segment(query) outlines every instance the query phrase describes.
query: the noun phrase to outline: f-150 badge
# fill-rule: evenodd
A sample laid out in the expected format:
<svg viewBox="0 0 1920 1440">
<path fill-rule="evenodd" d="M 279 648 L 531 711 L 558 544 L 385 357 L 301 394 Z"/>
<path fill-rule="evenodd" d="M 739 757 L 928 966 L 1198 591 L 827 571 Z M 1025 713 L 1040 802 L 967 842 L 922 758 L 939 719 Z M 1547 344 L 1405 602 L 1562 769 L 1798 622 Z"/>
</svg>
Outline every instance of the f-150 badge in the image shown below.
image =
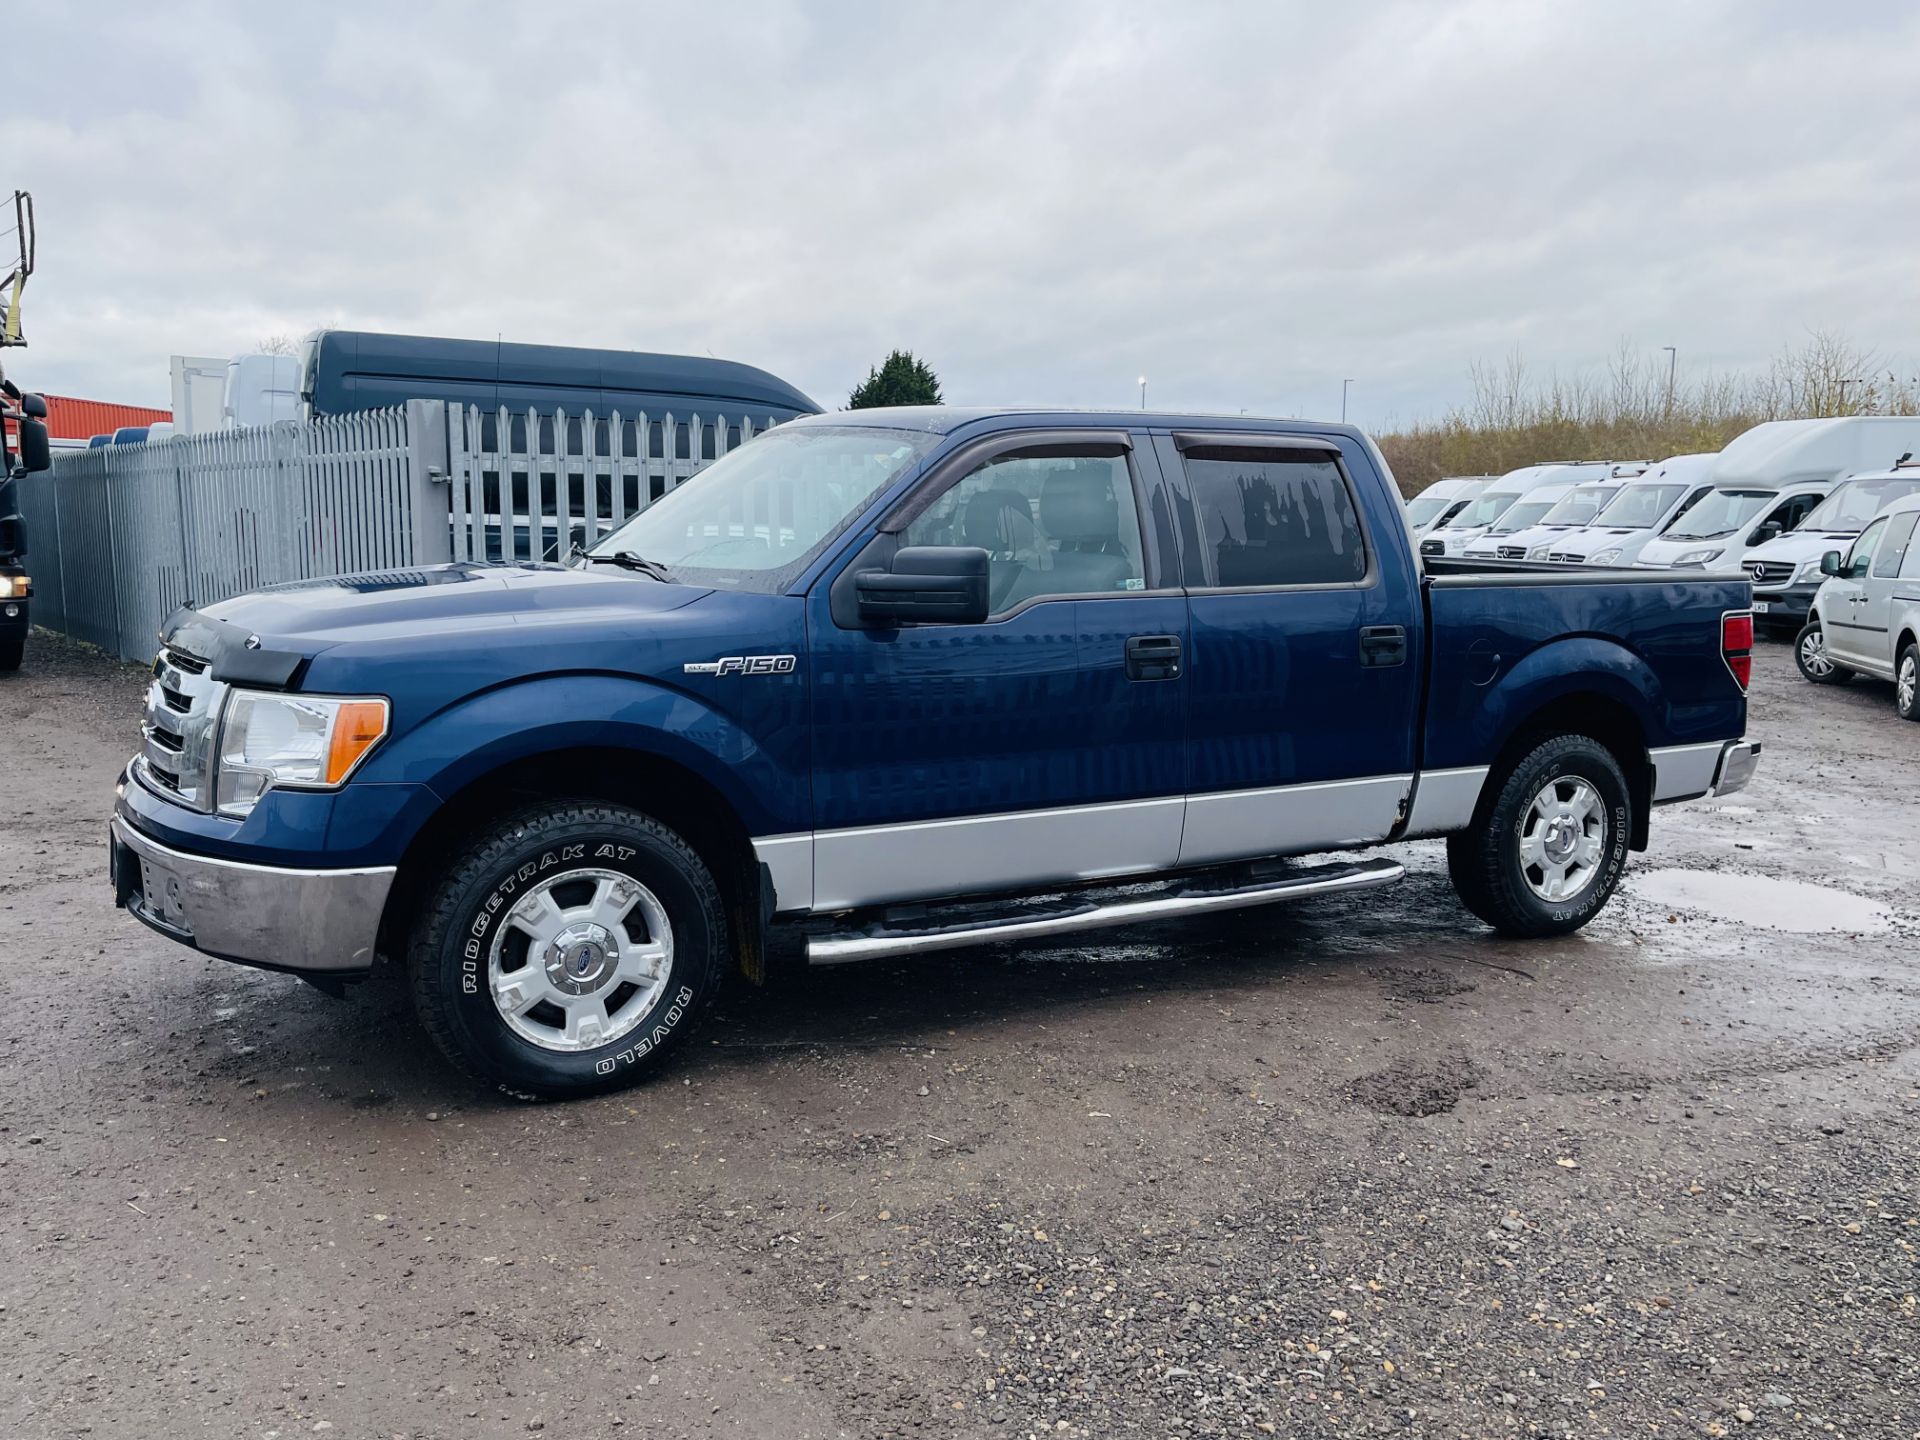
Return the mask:
<svg viewBox="0 0 1920 1440">
<path fill-rule="evenodd" d="M 730 656 L 707 662 L 688 662 L 683 667 L 684 673 L 706 675 L 775 675 L 792 673 L 796 668 L 797 658 L 789 653 L 772 655 Z"/>
</svg>

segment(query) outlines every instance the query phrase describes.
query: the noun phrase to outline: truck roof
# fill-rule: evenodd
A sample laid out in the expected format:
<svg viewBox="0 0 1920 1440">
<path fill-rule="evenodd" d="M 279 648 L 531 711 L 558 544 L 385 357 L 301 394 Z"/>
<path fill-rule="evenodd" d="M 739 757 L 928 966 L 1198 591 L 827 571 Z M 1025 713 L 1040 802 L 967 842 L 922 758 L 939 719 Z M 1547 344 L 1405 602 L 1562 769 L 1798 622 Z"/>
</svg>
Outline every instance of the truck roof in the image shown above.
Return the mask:
<svg viewBox="0 0 1920 1440">
<path fill-rule="evenodd" d="M 1099 410 L 1052 407 L 990 407 L 914 406 L 845 410 L 807 416 L 787 423 L 794 426 L 841 425 L 904 429 L 945 435 L 975 425 L 988 429 L 1040 424 L 1063 428 L 1116 429 L 1169 429 L 1242 430 L 1252 433 L 1268 433 L 1277 429 L 1331 436 L 1347 436 L 1363 444 L 1369 443 L 1359 427 L 1331 422 L 1240 415 L 1147 411 L 1135 409 Z"/>
</svg>

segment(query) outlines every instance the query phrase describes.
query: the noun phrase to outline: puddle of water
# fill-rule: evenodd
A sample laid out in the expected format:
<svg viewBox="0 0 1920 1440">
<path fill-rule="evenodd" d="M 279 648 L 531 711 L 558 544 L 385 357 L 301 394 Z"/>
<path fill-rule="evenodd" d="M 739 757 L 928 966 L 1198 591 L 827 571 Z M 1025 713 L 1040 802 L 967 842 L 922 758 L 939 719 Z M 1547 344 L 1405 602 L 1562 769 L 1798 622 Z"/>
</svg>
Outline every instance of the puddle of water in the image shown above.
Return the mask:
<svg viewBox="0 0 1920 1440">
<path fill-rule="evenodd" d="M 1892 913 L 1886 905 L 1832 888 L 1758 876 L 1670 868 L 1633 873 L 1625 885 L 1639 899 L 1665 907 L 1706 913 L 1718 919 L 1755 927 L 1800 933 L 1883 931 L 1891 927 Z"/>
</svg>

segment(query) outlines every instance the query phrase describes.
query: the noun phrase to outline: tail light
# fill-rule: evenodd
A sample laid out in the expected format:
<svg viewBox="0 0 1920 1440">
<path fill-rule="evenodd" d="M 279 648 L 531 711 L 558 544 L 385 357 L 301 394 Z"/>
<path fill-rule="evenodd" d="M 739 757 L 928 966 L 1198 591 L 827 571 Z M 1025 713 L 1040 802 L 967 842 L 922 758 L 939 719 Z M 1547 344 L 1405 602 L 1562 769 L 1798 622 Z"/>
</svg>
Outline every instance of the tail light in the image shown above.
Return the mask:
<svg viewBox="0 0 1920 1440">
<path fill-rule="evenodd" d="M 1721 647 L 1724 661 L 1743 691 L 1748 689 L 1751 675 L 1754 622 L 1751 613 L 1741 612 L 1724 615 L 1722 621 Z"/>
</svg>

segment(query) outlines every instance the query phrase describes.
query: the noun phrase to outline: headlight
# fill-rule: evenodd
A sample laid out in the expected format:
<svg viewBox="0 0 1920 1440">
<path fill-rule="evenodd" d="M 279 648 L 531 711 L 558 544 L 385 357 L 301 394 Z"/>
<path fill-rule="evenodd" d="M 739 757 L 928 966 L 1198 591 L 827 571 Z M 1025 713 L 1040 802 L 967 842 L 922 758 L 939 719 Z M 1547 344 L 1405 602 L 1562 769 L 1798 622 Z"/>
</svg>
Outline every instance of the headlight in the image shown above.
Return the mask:
<svg viewBox="0 0 1920 1440">
<path fill-rule="evenodd" d="M 1623 552 L 1623 547 L 1611 547 L 1598 552 L 1590 556 L 1587 563 L 1597 565 L 1610 565 L 1619 561 Z"/>
<path fill-rule="evenodd" d="M 328 790 L 342 784 L 388 730 L 389 702 L 380 698 L 339 698 L 237 690 L 230 696 L 221 728 L 216 808 L 222 815 L 245 817 L 270 786 Z"/>
<path fill-rule="evenodd" d="M 1526 557 L 1529 561 L 1547 559 L 1551 547 L 1551 540 L 1537 545 L 1527 550 Z"/>
<path fill-rule="evenodd" d="M 1672 563 L 1676 566 L 1707 565 L 1716 562 L 1724 553 L 1722 549 L 1702 548 L 1683 552 L 1676 557 Z"/>
<path fill-rule="evenodd" d="M 0 600 L 28 598 L 31 590 L 30 578 L 24 575 L 12 576 L 0 575 Z"/>
<path fill-rule="evenodd" d="M 1824 579 L 1821 573 L 1821 557 L 1816 557 L 1801 563 L 1795 573 L 1795 582 Z"/>
</svg>

